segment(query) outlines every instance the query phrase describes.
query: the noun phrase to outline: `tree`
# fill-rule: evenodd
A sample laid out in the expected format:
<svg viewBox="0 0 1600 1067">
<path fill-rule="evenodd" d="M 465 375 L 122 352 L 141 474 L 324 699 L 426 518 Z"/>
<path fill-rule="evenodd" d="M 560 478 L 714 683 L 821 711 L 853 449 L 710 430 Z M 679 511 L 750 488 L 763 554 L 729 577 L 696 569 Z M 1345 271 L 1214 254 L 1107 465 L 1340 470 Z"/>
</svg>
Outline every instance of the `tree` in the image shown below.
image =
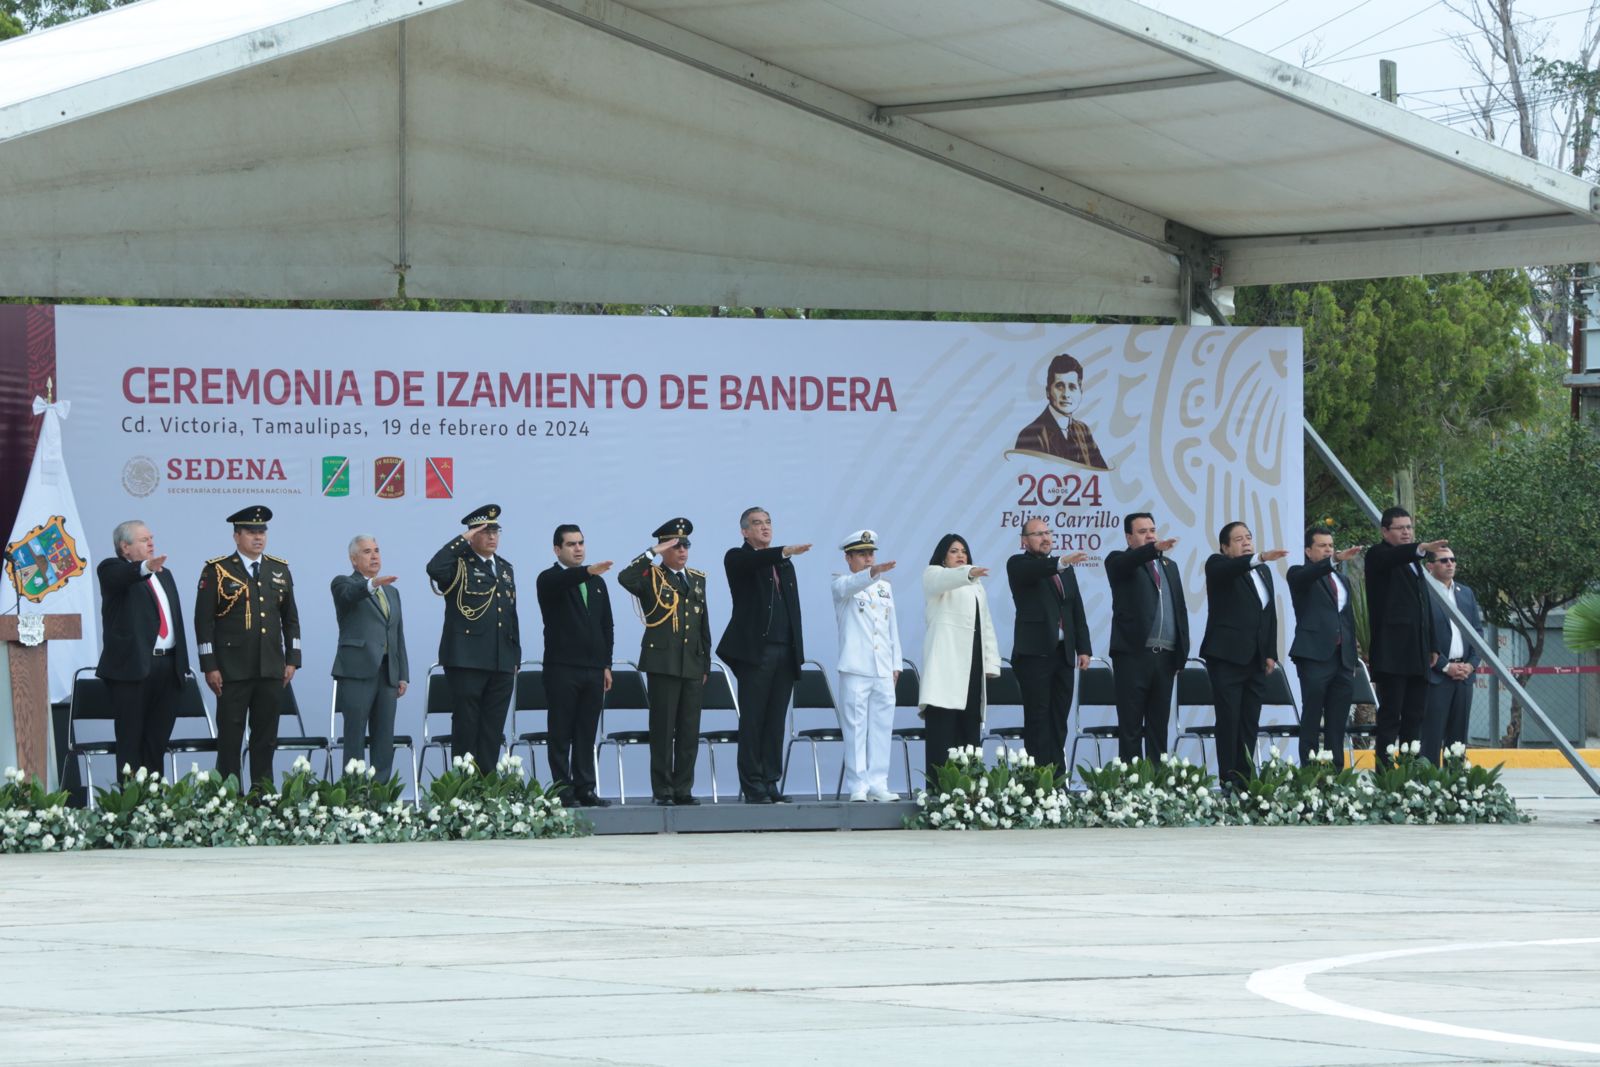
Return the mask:
<svg viewBox="0 0 1600 1067">
<path fill-rule="evenodd" d="M 1536 418 L 1547 399 L 1560 393 L 1561 352 L 1529 338 L 1523 309 L 1531 296 L 1529 277 L 1518 270 L 1482 274 L 1394 278 L 1361 282 L 1241 288 L 1236 295 L 1236 324 L 1298 326 L 1304 330 L 1305 416 L 1371 496 L 1417 509 L 1406 488 L 1424 472 L 1460 467 L 1487 448 L 1495 434 Z M 1362 521 L 1336 480 L 1317 459 L 1307 457 L 1306 506 L 1309 513 L 1332 514 L 1345 526 Z"/>
<path fill-rule="evenodd" d="M 0 0 L 0 38 L 7 36 L 4 29 L 8 22 L 17 28 L 17 33 L 24 33 L 53 26 L 129 4 L 135 0 Z"/>
<path fill-rule="evenodd" d="M 1528 666 L 1538 665 L 1545 646 L 1547 620 L 1553 610 L 1577 598 L 1600 581 L 1600 451 L 1600 435 L 1593 426 L 1567 420 L 1547 434 L 1509 436 L 1490 455 L 1455 480 L 1449 506 L 1433 528 L 1447 537 L 1458 559 L 1461 578 L 1477 592 L 1486 620 L 1519 633 L 1528 646 Z M 1522 729 L 1521 707 L 1514 704 L 1505 742 L 1514 744 Z"/>
</svg>

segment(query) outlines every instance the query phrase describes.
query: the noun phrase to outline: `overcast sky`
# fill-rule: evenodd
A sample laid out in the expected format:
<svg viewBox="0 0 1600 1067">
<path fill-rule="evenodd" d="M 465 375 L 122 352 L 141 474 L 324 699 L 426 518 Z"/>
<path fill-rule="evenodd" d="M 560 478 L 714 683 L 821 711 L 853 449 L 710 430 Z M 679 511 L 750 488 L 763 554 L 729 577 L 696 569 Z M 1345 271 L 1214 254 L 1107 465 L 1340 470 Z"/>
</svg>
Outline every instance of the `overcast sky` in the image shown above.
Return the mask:
<svg viewBox="0 0 1600 1067">
<path fill-rule="evenodd" d="M 1483 83 L 1462 56 L 1451 35 L 1473 32 L 1469 23 L 1441 0 L 1140 0 L 1149 7 L 1279 59 L 1306 64 L 1316 73 L 1367 93 L 1377 92 L 1379 59 L 1396 60 L 1401 105 L 1414 112 L 1475 132 L 1463 104 L 1460 88 Z M 1590 0 L 1518 0 L 1516 10 L 1530 32 L 1545 39 L 1540 53 L 1551 58 L 1570 58 L 1583 31 Z M 1459 8 L 1470 4 L 1472 0 L 1453 0 Z"/>
</svg>

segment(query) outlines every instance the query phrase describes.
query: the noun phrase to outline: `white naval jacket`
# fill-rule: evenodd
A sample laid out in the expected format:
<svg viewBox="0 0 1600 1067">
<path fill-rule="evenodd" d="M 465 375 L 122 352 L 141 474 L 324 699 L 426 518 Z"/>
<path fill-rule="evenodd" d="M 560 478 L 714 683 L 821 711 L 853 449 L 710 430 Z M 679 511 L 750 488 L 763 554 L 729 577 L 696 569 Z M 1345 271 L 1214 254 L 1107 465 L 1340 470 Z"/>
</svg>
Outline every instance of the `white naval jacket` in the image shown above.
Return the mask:
<svg viewBox="0 0 1600 1067">
<path fill-rule="evenodd" d="M 985 590 L 980 580 L 972 578 L 970 565 L 953 568 L 935 564 L 927 567 L 922 578 L 926 600 L 925 619 L 926 629 L 919 699 L 919 707 L 965 708 L 972 664 L 974 620 L 981 620 L 982 673 L 987 678 L 999 677 L 1001 667 L 999 651 Z M 982 695 L 981 712 L 986 714 L 986 688 Z"/>
<path fill-rule="evenodd" d="M 902 654 L 892 589 L 888 581 L 873 577 L 869 567 L 858 572 L 834 575 L 831 586 L 839 633 L 839 656 L 838 669 L 839 673 L 891 679 L 902 666 Z"/>
</svg>

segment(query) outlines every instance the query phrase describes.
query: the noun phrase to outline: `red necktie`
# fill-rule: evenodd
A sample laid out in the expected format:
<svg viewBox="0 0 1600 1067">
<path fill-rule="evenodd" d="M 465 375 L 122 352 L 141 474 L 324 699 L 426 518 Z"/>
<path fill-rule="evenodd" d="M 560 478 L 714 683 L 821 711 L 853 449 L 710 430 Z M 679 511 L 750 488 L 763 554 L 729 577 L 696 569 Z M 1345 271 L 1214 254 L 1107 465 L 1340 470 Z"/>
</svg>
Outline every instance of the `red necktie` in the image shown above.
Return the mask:
<svg viewBox="0 0 1600 1067">
<path fill-rule="evenodd" d="M 169 628 L 167 616 L 160 597 L 152 584 L 157 580 L 154 575 L 150 575 L 150 583 L 145 586 L 156 603 L 159 619 L 158 638 L 165 639 L 169 636 Z"/>
<path fill-rule="evenodd" d="M 1153 560 L 1148 563 L 1154 581 L 1158 591 L 1162 583 L 1161 570 L 1158 562 Z"/>
</svg>

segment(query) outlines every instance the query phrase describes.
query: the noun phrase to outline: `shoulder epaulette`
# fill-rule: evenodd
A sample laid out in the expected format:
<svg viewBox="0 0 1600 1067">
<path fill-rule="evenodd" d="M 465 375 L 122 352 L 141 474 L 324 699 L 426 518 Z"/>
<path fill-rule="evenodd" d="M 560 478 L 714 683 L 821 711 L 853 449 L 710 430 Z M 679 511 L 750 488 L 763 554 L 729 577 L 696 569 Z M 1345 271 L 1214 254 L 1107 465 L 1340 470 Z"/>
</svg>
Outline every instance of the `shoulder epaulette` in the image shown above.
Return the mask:
<svg viewBox="0 0 1600 1067">
<path fill-rule="evenodd" d="M 282 558 L 268 554 L 263 554 L 265 558 L 288 566 L 288 561 Z"/>
<path fill-rule="evenodd" d="M 206 563 L 208 565 L 222 562 L 231 558 L 233 554 L 229 553 L 212 558 L 207 560 Z"/>
<path fill-rule="evenodd" d="M 686 572 L 692 575 L 704 578 L 706 576 L 705 572 L 690 568 L 685 568 Z"/>
</svg>

